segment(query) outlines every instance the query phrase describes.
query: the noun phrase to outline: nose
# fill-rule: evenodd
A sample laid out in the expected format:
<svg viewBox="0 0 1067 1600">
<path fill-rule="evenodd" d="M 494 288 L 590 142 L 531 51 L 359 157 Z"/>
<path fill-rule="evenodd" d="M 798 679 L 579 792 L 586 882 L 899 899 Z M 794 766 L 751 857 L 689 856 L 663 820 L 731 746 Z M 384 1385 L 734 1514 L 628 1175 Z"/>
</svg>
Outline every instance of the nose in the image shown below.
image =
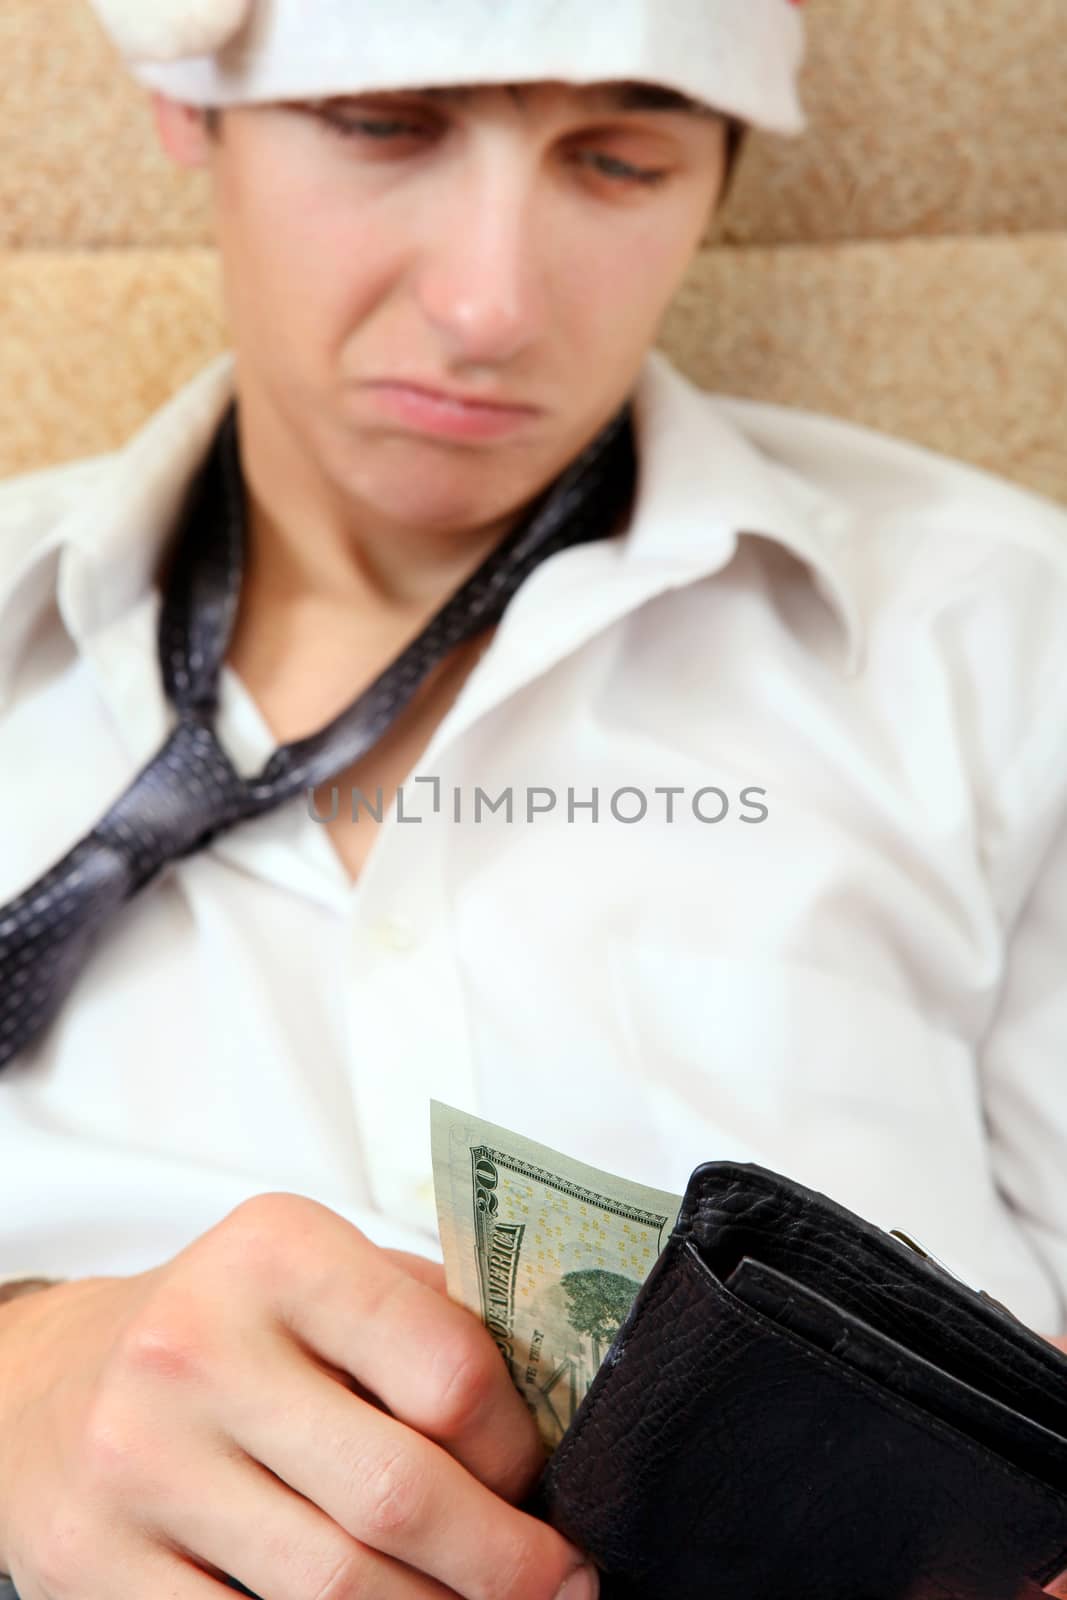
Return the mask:
<svg viewBox="0 0 1067 1600">
<path fill-rule="evenodd" d="M 547 311 L 544 278 L 543 214 L 537 218 L 538 199 L 532 177 L 519 171 L 517 163 L 504 161 L 494 167 L 466 171 L 442 189 L 427 221 L 418 273 L 418 291 L 424 315 L 434 326 L 442 346 L 456 366 L 483 363 L 496 368 L 512 362 L 543 335 Z"/>
</svg>

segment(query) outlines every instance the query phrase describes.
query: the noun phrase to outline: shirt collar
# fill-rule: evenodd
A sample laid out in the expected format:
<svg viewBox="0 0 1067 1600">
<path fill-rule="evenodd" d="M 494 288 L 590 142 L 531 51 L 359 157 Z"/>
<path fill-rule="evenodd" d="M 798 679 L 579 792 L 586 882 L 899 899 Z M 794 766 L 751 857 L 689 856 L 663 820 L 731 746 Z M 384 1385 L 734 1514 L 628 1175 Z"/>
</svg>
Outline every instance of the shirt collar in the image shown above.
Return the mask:
<svg viewBox="0 0 1067 1600">
<path fill-rule="evenodd" d="M 740 535 L 757 535 L 785 548 L 805 565 L 816 588 L 836 617 L 841 633 L 843 670 L 856 673 L 862 660 L 863 634 L 857 582 L 851 557 L 854 515 L 847 503 L 763 453 L 747 436 L 731 412 L 731 398 L 701 389 L 675 367 L 659 349 L 648 351 L 634 395 L 635 428 L 639 442 L 638 498 L 627 538 L 629 562 L 676 562 L 697 576 L 722 565 L 722 556 L 711 565 L 708 555 L 719 545 L 735 546 Z"/>
<path fill-rule="evenodd" d="M 674 569 L 674 583 L 693 581 L 723 566 L 741 535 L 757 534 L 786 548 L 806 565 L 817 588 L 837 617 L 845 645 L 844 670 L 856 672 L 861 650 L 860 612 L 850 571 L 846 530 L 852 519 L 847 505 L 769 458 L 750 442 L 717 396 L 693 385 L 658 349 L 646 353 L 633 393 L 638 472 L 634 508 L 622 542 L 621 565 L 629 571 Z M 226 350 L 177 393 L 120 449 L 107 458 L 0 595 L 0 637 L 4 637 L 15 594 L 43 577 L 40 567 L 57 553 L 56 598 L 64 626 L 79 649 L 92 634 L 113 624 L 148 592 L 165 546 L 178 522 L 188 490 L 234 392 L 235 354 Z"/>
</svg>

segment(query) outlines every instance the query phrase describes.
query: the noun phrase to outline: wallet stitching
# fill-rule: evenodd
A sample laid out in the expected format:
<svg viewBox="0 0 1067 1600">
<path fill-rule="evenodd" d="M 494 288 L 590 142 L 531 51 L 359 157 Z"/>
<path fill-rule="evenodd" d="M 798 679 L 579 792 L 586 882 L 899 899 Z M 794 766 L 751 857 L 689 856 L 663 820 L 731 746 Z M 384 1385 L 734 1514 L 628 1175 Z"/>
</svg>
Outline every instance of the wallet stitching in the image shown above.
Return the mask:
<svg viewBox="0 0 1067 1600">
<path fill-rule="evenodd" d="M 894 1395 L 878 1386 L 873 1380 L 823 1351 L 810 1347 L 800 1336 L 736 1297 L 711 1273 L 713 1278 L 730 1298 L 733 1305 L 742 1307 L 738 1319 L 742 1324 L 749 1314 L 775 1333 L 786 1337 L 804 1357 L 829 1370 L 832 1374 L 856 1380 L 875 1404 L 921 1432 L 923 1424 L 938 1436 L 947 1436 L 950 1442 L 962 1442 L 985 1458 L 993 1470 L 1009 1480 L 1020 1480 L 1024 1486 L 1029 1485 L 1056 1511 L 1062 1513 L 1067 1502 L 1067 1498 L 1004 1458 L 980 1441 L 971 1438 L 953 1425 L 943 1421 L 915 1403 Z M 701 1259 L 694 1241 L 687 1238 L 682 1263 L 702 1285 L 706 1285 L 706 1275 L 712 1272 Z M 1061 1545 L 1042 1572 L 1041 1582 L 1059 1575 L 1067 1558 L 1067 1545 Z M 919 1413 L 917 1417 L 910 1414 L 912 1409 Z"/>
<path fill-rule="evenodd" d="M 1064 1499 L 1046 1486 L 958 1430 L 916 1407 L 933 1432 L 955 1444 L 961 1441 L 989 1459 L 989 1464 L 1005 1478 L 1031 1486 L 1053 1511 L 1063 1512 Z M 602 1367 L 596 1377 L 605 1376 L 596 1392 L 590 1392 L 549 1466 L 549 1478 L 556 1481 L 611 1388 L 610 1379 L 618 1364 L 618 1356 L 608 1369 Z M 759 1311 L 742 1303 L 720 1284 L 733 1307 L 744 1307 L 737 1319 L 743 1324 L 745 1312 L 775 1333 L 788 1339 L 808 1360 L 824 1368 L 840 1381 L 844 1365 L 805 1344 L 797 1335 L 775 1323 Z M 670 1291 L 669 1244 L 657 1264 L 661 1269 L 657 1282 L 646 1284 L 649 1291 L 625 1333 L 617 1355 L 621 1356 L 635 1332 Z M 910 1403 L 901 1404 L 867 1378 L 844 1367 L 845 1376 L 858 1382 L 873 1402 L 918 1430 L 920 1421 L 908 1411 Z M 681 1266 L 705 1289 L 709 1269 L 700 1259 L 692 1239 L 680 1233 L 674 1237 L 681 1251 Z M 1047 1574 L 1056 1575 L 1067 1557 L 1067 1546 L 1062 1546 L 1050 1560 Z"/>
<path fill-rule="evenodd" d="M 1040 1401 L 1046 1397 L 1042 1385 L 1012 1357 L 1017 1354 L 1008 1335 L 1000 1330 L 995 1330 L 997 1335 L 994 1348 L 1009 1367 L 1013 1375 L 1035 1401 Z M 965 1358 L 975 1354 L 983 1359 L 988 1357 L 989 1352 L 979 1339 L 978 1333 L 990 1334 L 991 1330 L 982 1324 L 973 1335 L 956 1324 L 951 1330 L 954 1346 Z M 831 1267 L 840 1266 L 840 1261 L 829 1244 L 823 1245 L 807 1231 L 804 1238 L 805 1249 L 817 1260 Z M 898 1270 L 892 1286 L 909 1287 L 911 1281 L 904 1272 Z M 853 1274 L 850 1279 L 851 1284 L 864 1288 L 861 1275 Z M 871 1321 L 874 1313 L 866 1309 L 854 1314 Z M 1023 1351 L 1022 1354 L 1028 1361 L 1033 1352 Z M 934 1292 L 934 1285 L 929 1285 L 930 1293 Z M 1003 1399 L 1001 1404 L 1011 1404 Z M 954 1309 L 958 1302 L 953 1301 Z"/>
<path fill-rule="evenodd" d="M 1042 1371 L 1053 1352 L 1037 1334 L 1016 1319 L 1020 1334 L 1027 1334 L 1041 1349 L 1018 1348 L 1009 1331 L 1000 1326 L 1000 1316 L 988 1308 L 975 1308 L 959 1286 L 946 1279 L 935 1286 L 950 1295 L 953 1306 L 964 1305 L 971 1318 L 978 1321 L 979 1329 L 994 1341 L 1017 1379 L 1039 1400 L 1045 1398 L 1041 1380 L 1052 1376 L 1051 1371 Z M 856 1233 L 856 1242 L 867 1256 L 891 1269 L 895 1278 L 907 1286 L 916 1280 L 904 1272 L 902 1262 L 892 1242 L 867 1232 L 874 1227 L 860 1218 L 864 1230 Z M 680 1221 L 686 1238 L 692 1238 L 695 1222 L 710 1223 L 709 1211 L 723 1212 L 725 1195 L 711 1198 L 698 1194 L 690 1208 L 683 1205 Z M 831 1220 L 839 1220 L 838 1213 L 845 1213 L 854 1230 L 857 1217 L 830 1197 L 808 1190 L 804 1201 L 805 1209 L 818 1217 L 828 1204 L 832 1209 Z M 779 1182 L 758 1172 L 745 1171 L 742 1187 L 760 1191 L 761 1196 L 779 1203 L 781 1192 Z M 804 1215 L 798 1225 L 803 1231 L 805 1246 L 833 1265 L 834 1259 L 829 1249 L 820 1248 L 817 1237 L 818 1231 Z M 976 1336 L 965 1338 L 957 1328 L 954 1342 L 966 1355 L 973 1351 L 986 1355 Z M 733 1213 L 726 1212 L 728 1219 L 733 1222 Z M 918 1282 L 924 1282 L 921 1269 Z M 1020 1356 L 1026 1364 L 1019 1367 Z M 1037 1367 L 1040 1377 L 1032 1370 Z"/>
<path fill-rule="evenodd" d="M 845 1307 L 840 1314 L 859 1325 L 855 1332 L 856 1342 L 862 1344 L 866 1336 L 864 1325 L 876 1336 L 883 1337 L 896 1347 L 903 1356 L 911 1355 L 915 1361 L 939 1370 L 945 1379 L 974 1396 L 980 1401 L 994 1409 L 994 1414 L 999 1411 L 1015 1417 L 1029 1426 L 1037 1433 L 1045 1435 L 1050 1440 L 1067 1450 L 1067 1439 L 1026 1414 L 1017 1410 L 1008 1402 L 995 1395 L 985 1393 L 972 1382 L 959 1376 L 947 1368 L 938 1368 L 938 1364 L 930 1357 L 910 1349 L 895 1333 L 887 1333 L 872 1321 L 869 1314 L 855 1313 Z M 734 1298 L 741 1301 L 749 1308 L 760 1312 L 765 1316 L 770 1315 L 762 1311 L 762 1307 L 753 1304 L 742 1295 L 734 1293 L 731 1287 L 714 1268 L 711 1268 L 716 1278 L 727 1291 L 734 1294 Z M 797 1293 L 802 1296 L 806 1289 L 818 1298 L 833 1306 L 833 1302 L 800 1281 L 796 1281 Z M 751 1265 L 768 1270 L 777 1270 L 782 1272 L 782 1277 L 792 1286 L 793 1282 L 782 1269 L 770 1269 L 768 1263 L 763 1263 L 756 1258 L 751 1258 Z M 920 1400 L 907 1396 L 900 1396 L 898 1397 L 925 1412 L 927 1409 Z M 798 1330 L 782 1326 L 804 1341 L 804 1334 Z M 943 1419 L 947 1427 L 956 1428 L 957 1433 L 963 1431 L 954 1423 Z M 849 1348 L 853 1347 L 852 1336 L 853 1329 L 846 1323 L 850 1335 Z M 835 1360 L 835 1351 L 822 1351 L 823 1354 Z M 877 1386 L 877 1381 L 868 1373 L 861 1373 Z M 1003 1455 L 992 1446 L 988 1446 L 996 1457 Z M 850 1371 L 862 1371 L 845 1362 Z M 775 1326 L 779 1326 L 772 1316 L 768 1318 Z M 882 1354 L 876 1343 L 874 1347 L 877 1354 Z M 817 1345 L 813 1344 L 812 1349 L 819 1349 Z M 1067 1490 L 1062 1491 L 1067 1499 Z M 700 1258 L 700 1253 L 697 1249 L 696 1254 Z M 1029 1469 L 1018 1468 L 1024 1472 Z M 690 1245 L 691 1251 L 696 1247 Z M 1054 1489 L 1054 1493 L 1062 1492 Z"/>
<path fill-rule="evenodd" d="M 921 1433 L 920 1423 L 953 1444 L 961 1442 L 987 1459 L 990 1465 L 1003 1476 L 1033 1487 L 1048 1503 L 1051 1508 L 1063 1513 L 1067 1507 L 1067 1498 L 1048 1487 L 1023 1469 L 1005 1460 L 980 1441 L 975 1440 L 915 1404 L 889 1393 L 863 1374 L 823 1352 L 811 1347 L 789 1328 L 775 1322 L 757 1309 L 739 1300 L 712 1275 L 728 1297 L 731 1308 L 743 1307 L 734 1320 L 744 1322 L 749 1315 L 771 1332 L 787 1339 L 805 1358 L 839 1378 L 844 1375 L 847 1380 L 856 1382 L 880 1408 L 891 1412 Z M 693 1247 L 685 1249 L 682 1263 L 691 1275 L 703 1282 L 710 1271 L 692 1252 Z M 912 1410 L 919 1412 L 918 1417 L 911 1414 Z"/>
</svg>

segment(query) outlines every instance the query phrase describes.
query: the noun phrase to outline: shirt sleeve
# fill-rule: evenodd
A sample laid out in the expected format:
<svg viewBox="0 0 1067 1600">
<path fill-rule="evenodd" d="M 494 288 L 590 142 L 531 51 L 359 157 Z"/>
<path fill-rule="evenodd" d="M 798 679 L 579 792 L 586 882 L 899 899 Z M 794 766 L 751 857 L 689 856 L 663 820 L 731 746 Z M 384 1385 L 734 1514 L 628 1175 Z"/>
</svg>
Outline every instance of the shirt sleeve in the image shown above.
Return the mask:
<svg viewBox="0 0 1067 1600">
<path fill-rule="evenodd" d="M 66 1126 L 35 1100 L 30 1079 L 21 1074 L 0 1075 L 0 1278 L 50 1277 L 56 1279 L 131 1275 L 159 1266 L 223 1220 L 238 1205 L 263 1192 L 294 1192 L 269 1178 L 216 1169 L 209 1163 L 119 1144 L 83 1128 Z M 441 1261 L 439 1241 L 382 1213 L 348 1203 L 344 1197 L 324 1192 L 313 1196 L 382 1247 L 398 1249 Z"/>
<path fill-rule="evenodd" d="M 1056 720 L 1065 732 L 1040 758 L 1029 763 L 1029 775 L 1016 774 L 1019 799 L 1025 801 L 1016 830 L 1017 851 L 1037 856 L 1034 869 L 1024 874 L 1028 886 L 1010 926 L 998 1003 L 980 1050 L 978 1065 L 993 1179 L 1059 1293 L 1060 1325 L 1038 1330 L 1051 1337 L 1067 1334 L 1067 702 Z"/>
</svg>

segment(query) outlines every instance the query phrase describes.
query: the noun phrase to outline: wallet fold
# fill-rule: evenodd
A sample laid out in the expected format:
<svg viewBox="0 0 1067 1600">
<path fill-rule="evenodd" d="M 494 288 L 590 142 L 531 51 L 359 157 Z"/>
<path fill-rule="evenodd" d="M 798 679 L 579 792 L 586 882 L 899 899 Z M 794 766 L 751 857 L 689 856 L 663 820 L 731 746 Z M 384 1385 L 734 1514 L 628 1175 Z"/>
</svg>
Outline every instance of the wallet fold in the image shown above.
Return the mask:
<svg viewBox="0 0 1067 1600">
<path fill-rule="evenodd" d="M 711 1161 L 693 1171 L 675 1227 L 527 1506 L 592 1555 L 601 1570 L 604 1600 L 1020 1600 L 1067 1569 L 1067 1358 L 991 1299 L 827 1197 L 756 1164 Z"/>
</svg>

